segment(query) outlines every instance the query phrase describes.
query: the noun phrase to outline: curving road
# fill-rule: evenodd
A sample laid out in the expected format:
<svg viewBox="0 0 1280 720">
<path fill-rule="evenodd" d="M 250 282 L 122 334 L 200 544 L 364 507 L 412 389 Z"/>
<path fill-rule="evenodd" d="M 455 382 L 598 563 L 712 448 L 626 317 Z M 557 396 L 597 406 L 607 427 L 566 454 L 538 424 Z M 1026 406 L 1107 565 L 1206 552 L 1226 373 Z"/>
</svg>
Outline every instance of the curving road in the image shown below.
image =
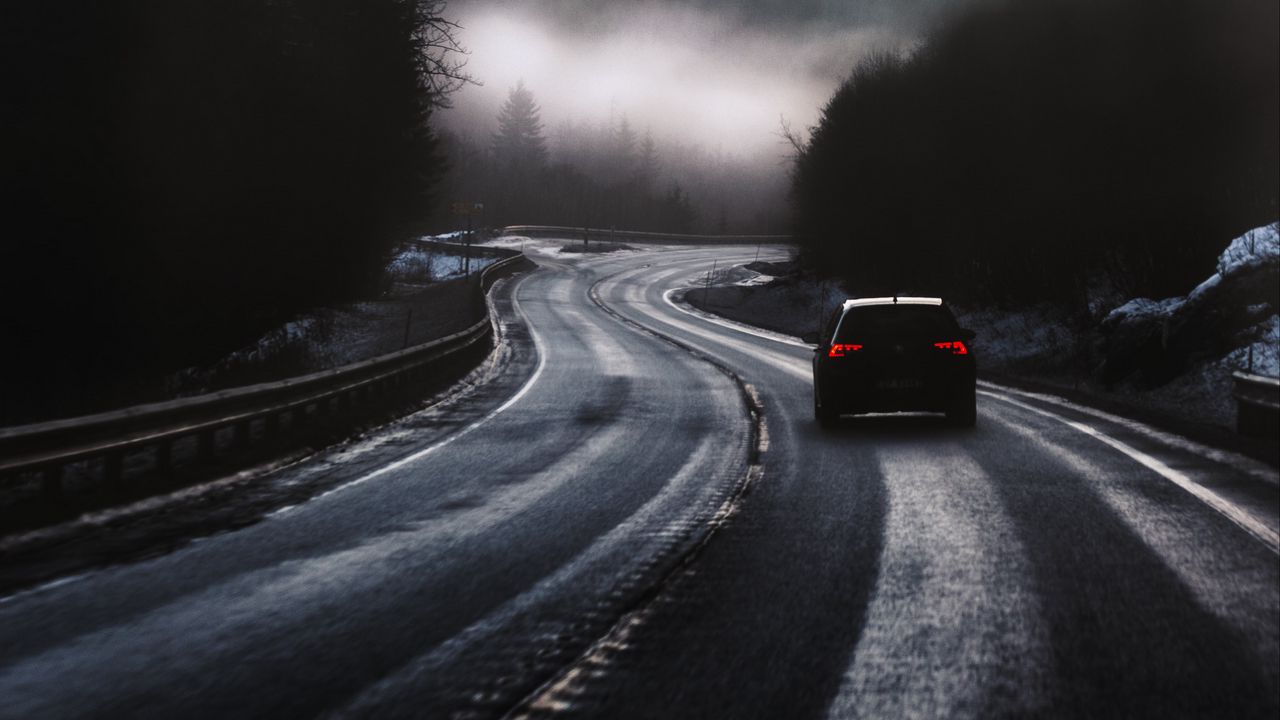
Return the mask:
<svg viewBox="0 0 1280 720">
<path fill-rule="evenodd" d="M 976 430 L 956 430 L 929 416 L 858 418 L 824 433 L 811 419 L 809 348 L 696 315 L 671 298 L 712 265 L 751 260 L 756 248 L 664 248 L 586 259 L 541 257 L 542 269 L 498 286 L 493 298 L 503 340 L 489 363 L 452 397 L 367 437 L 254 480 L 255 500 L 231 531 L 155 544 L 158 550 L 0 598 L 0 717 L 130 716 L 721 717 L 1275 716 L 1280 709 L 1280 502 L 1275 469 L 1063 401 L 983 384 Z M 199 500 L 188 497 L 138 513 L 201 512 Z"/>
</svg>

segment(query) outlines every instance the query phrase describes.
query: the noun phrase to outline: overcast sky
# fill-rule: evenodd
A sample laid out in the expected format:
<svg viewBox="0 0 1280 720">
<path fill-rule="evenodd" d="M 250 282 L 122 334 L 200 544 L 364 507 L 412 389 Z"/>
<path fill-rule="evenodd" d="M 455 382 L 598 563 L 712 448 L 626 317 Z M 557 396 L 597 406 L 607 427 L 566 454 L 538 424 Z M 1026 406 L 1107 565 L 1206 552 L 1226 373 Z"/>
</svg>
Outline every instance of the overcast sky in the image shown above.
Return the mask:
<svg viewBox="0 0 1280 720">
<path fill-rule="evenodd" d="M 492 132 L 492 119 L 511 86 L 523 78 L 543 108 L 543 121 L 551 131 L 561 120 L 602 121 L 614 113 L 627 116 L 640 131 L 650 126 L 658 139 L 675 138 L 732 153 L 751 156 L 780 154 L 779 117 L 785 116 L 797 130 L 813 125 L 823 104 L 860 56 L 870 50 L 895 48 L 911 42 L 939 10 L 960 0 L 648 0 L 449 0 L 448 14 L 465 26 L 460 38 L 471 51 L 468 70 L 485 85 L 463 89 L 453 98 L 455 107 L 438 117 L 448 128 L 474 134 Z"/>
</svg>

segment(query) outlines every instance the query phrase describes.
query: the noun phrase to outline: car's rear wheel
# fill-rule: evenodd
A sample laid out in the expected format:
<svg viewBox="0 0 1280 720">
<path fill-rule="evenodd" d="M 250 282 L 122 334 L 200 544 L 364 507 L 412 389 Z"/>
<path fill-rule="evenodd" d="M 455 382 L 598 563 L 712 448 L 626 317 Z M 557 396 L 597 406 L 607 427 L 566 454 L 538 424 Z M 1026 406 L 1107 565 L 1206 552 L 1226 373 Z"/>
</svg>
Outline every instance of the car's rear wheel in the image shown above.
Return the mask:
<svg viewBox="0 0 1280 720">
<path fill-rule="evenodd" d="M 958 427 L 973 427 L 976 423 L 976 392 L 970 391 L 959 395 L 947 410 L 946 415 L 948 422 Z"/>
</svg>

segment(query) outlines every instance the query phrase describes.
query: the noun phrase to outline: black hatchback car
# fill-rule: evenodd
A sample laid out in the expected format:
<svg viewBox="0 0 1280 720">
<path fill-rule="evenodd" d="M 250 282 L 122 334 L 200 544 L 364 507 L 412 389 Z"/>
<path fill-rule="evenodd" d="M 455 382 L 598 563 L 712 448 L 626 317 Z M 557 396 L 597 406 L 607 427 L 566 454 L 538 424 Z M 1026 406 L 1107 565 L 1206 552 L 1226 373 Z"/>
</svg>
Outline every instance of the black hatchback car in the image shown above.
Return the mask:
<svg viewBox="0 0 1280 720">
<path fill-rule="evenodd" d="M 833 424 L 841 414 L 909 411 L 944 412 L 951 423 L 962 426 L 973 426 L 976 420 L 976 367 L 971 343 L 974 333 L 959 326 L 954 316 L 939 297 L 884 297 L 848 299 L 828 324 L 818 343 L 813 362 L 815 418 L 824 425 Z"/>
</svg>

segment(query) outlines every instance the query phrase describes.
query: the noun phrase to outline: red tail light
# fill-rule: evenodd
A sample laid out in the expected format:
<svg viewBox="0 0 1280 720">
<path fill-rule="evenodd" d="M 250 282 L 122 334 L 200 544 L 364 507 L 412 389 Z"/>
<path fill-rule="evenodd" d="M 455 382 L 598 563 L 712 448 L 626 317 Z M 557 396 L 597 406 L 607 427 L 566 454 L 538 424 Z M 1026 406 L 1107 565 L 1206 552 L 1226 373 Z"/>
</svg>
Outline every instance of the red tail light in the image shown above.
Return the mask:
<svg viewBox="0 0 1280 720">
<path fill-rule="evenodd" d="M 934 343 L 934 347 L 940 349 L 949 351 L 954 355 L 967 355 L 969 351 L 963 341 L 955 340 L 957 341 L 941 342 Z"/>
<path fill-rule="evenodd" d="M 856 352 L 863 349 L 863 345 L 859 344 L 833 344 L 830 349 L 828 355 L 830 357 L 842 357 L 851 352 Z"/>
</svg>

